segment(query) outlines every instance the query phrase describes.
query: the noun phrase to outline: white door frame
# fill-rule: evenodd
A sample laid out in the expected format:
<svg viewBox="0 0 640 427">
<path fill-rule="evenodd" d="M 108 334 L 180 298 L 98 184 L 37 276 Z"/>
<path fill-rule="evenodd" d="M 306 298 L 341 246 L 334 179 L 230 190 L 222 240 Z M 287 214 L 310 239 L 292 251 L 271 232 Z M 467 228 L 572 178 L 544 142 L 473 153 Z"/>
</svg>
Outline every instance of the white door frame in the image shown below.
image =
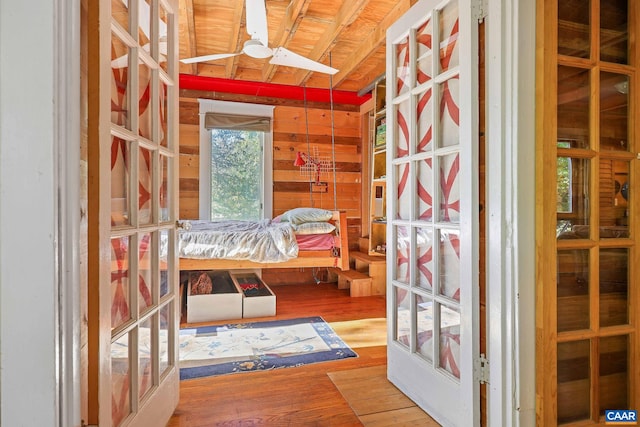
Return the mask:
<svg viewBox="0 0 640 427">
<path fill-rule="evenodd" d="M 57 101 L 54 113 L 54 149 L 56 165 L 57 215 L 57 292 L 58 296 L 56 337 L 58 372 L 57 380 L 58 400 L 58 426 L 81 426 L 81 389 L 80 385 L 81 371 L 81 320 L 80 239 L 80 188 L 81 184 L 80 161 L 81 122 L 80 117 L 80 22 L 80 0 L 56 0 L 55 5 L 57 18 L 54 22 L 54 31 L 57 43 L 54 43 L 54 96 Z"/>
<path fill-rule="evenodd" d="M 490 370 L 488 389 L 488 426 L 535 426 L 535 166 L 535 27 L 536 3 L 513 0 L 487 0 L 488 6 L 485 29 L 486 99 L 486 207 L 487 229 L 486 266 L 487 300 L 487 348 Z"/>
<path fill-rule="evenodd" d="M 27 2 L 0 1 L 0 94 L 0 284 L 0 391 L 1 397 L 0 424 L 17 425 L 80 426 L 80 293 L 78 247 L 79 222 L 80 114 L 80 0 L 35 0 Z"/>
</svg>

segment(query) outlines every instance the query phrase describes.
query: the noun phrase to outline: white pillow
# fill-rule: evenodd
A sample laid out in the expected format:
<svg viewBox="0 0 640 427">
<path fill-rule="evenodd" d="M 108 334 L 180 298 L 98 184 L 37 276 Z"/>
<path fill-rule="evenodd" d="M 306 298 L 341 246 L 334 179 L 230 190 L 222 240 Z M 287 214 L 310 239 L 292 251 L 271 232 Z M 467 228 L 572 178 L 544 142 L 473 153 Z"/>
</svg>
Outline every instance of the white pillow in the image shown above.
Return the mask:
<svg viewBox="0 0 640 427">
<path fill-rule="evenodd" d="M 333 232 L 335 230 L 335 226 L 328 222 L 308 222 L 302 224 L 292 225 L 294 229 L 295 234 L 301 235 L 320 234 L 324 234 Z"/>
<path fill-rule="evenodd" d="M 299 224 L 313 222 L 326 222 L 333 216 L 333 212 L 329 210 L 314 208 L 296 208 L 286 212 L 280 216 L 280 220 L 283 221 L 289 222 L 294 225 Z"/>
</svg>

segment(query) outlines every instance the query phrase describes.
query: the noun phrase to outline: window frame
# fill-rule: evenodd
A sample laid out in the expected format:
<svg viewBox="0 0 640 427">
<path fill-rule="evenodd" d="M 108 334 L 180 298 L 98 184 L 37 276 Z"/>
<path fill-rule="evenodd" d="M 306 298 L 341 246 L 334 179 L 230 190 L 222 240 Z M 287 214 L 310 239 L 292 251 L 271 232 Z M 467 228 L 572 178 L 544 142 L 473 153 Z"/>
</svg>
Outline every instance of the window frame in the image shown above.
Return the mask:
<svg viewBox="0 0 640 427">
<path fill-rule="evenodd" d="M 273 116 L 274 106 L 257 104 L 222 101 L 207 99 L 198 99 L 199 105 L 199 150 L 200 155 L 199 168 L 199 219 L 211 221 L 211 133 L 204 125 L 204 117 L 206 113 L 219 113 L 260 116 L 269 118 L 271 123 L 270 131 L 264 134 L 262 192 L 263 198 L 261 218 L 267 219 L 272 217 L 273 206 Z"/>
</svg>

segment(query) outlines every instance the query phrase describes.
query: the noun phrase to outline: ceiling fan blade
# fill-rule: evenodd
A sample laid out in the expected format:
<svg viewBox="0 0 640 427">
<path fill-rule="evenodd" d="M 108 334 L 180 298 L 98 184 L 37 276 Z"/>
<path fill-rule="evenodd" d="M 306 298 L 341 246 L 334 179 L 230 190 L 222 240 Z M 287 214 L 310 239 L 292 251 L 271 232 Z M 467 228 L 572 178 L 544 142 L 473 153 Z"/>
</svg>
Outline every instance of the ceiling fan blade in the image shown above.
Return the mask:
<svg viewBox="0 0 640 427">
<path fill-rule="evenodd" d="M 267 48 L 269 42 L 268 37 L 268 33 L 267 16 L 265 4 L 265 0 L 246 0 L 245 9 L 246 7 L 246 29 L 251 38 L 251 39 L 258 40 Z"/>
<path fill-rule="evenodd" d="M 215 54 L 195 57 L 182 59 L 181 58 L 180 62 L 187 64 L 210 61 L 227 58 L 234 56 L 240 55 L 241 52 L 237 53 Z"/>
<path fill-rule="evenodd" d="M 273 55 L 270 61 L 271 64 L 300 68 L 332 75 L 337 73 L 339 70 L 312 60 L 291 51 L 283 47 L 279 47 L 273 51 Z"/>
</svg>

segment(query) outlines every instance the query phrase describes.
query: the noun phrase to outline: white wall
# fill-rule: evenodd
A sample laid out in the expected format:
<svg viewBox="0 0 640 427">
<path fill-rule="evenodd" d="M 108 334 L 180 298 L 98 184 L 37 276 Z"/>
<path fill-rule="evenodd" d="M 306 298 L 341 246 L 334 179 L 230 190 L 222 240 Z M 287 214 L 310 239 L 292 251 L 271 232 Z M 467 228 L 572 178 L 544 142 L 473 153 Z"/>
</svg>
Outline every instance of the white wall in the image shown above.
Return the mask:
<svg viewBox="0 0 640 427">
<path fill-rule="evenodd" d="M 488 337 L 487 350 L 490 365 L 490 375 L 488 389 L 488 426 L 535 426 L 535 217 L 535 43 L 535 3 L 515 0 L 488 0 L 488 15 L 486 19 L 486 71 L 487 97 L 486 108 L 487 124 L 486 145 L 487 195 L 487 288 Z"/>
<path fill-rule="evenodd" d="M 7 427 L 24 426 L 56 426 L 56 318 L 55 210 L 54 117 L 54 7 L 57 2 L 49 0 L 0 0 L 0 403 L 0 424 Z"/>
</svg>

